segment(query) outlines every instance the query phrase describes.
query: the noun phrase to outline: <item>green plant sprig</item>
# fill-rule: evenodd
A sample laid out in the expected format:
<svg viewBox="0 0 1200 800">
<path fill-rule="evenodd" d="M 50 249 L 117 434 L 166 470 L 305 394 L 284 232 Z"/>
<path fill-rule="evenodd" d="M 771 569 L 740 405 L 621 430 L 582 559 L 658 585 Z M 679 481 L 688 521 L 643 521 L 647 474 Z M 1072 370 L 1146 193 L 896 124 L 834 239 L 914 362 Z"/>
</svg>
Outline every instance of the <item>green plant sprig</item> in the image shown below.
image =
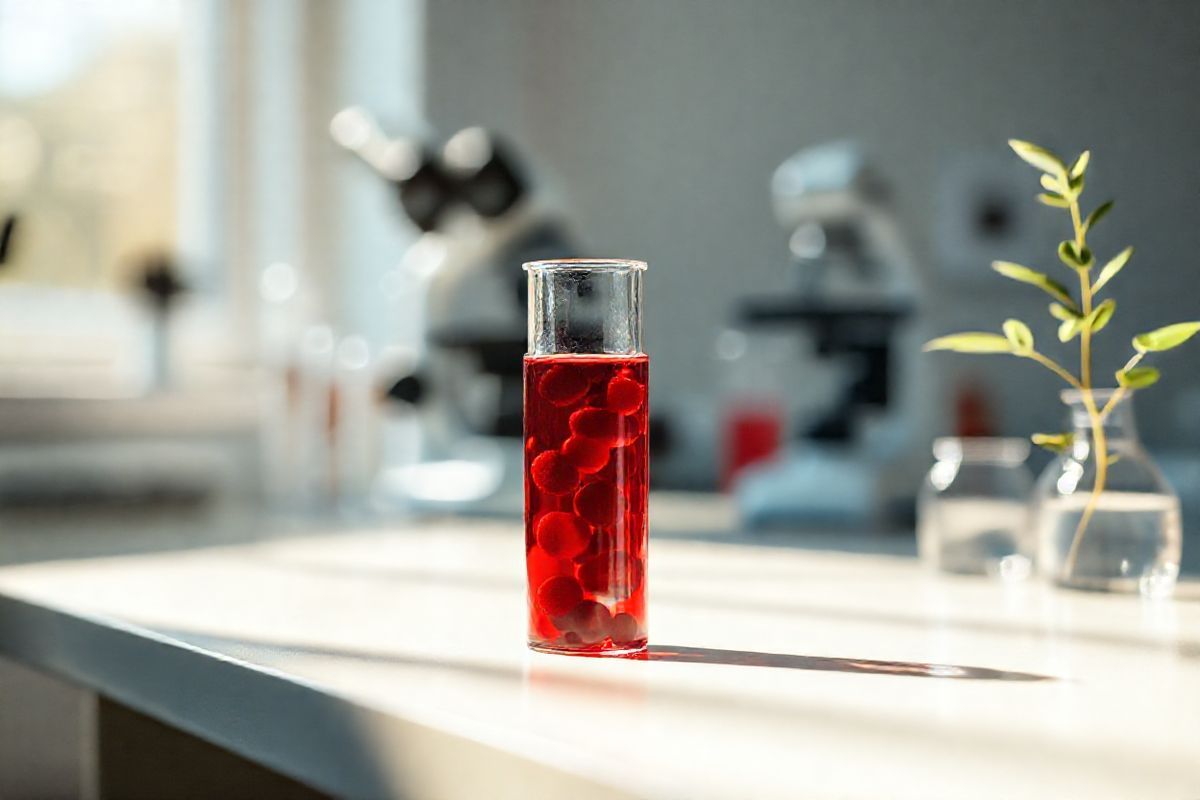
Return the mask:
<svg viewBox="0 0 1200 800">
<path fill-rule="evenodd" d="M 936 338 L 925 344 L 925 351 L 944 350 L 963 353 L 1008 354 L 1038 362 L 1079 392 L 1089 419 L 1096 460 L 1096 476 L 1093 491 L 1078 524 L 1063 570 L 1073 572 L 1080 544 L 1106 485 L 1108 467 L 1116 460 L 1110 457 L 1103 423 L 1117 403 L 1129 393 L 1151 386 L 1160 379 L 1159 369 L 1139 364 L 1146 355 L 1175 348 L 1200 332 L 1200 321 L 1176 323 L 1133 337 L 1133 355 L 1114 376 L 1119 386 L 1101 409 L 1094 394 L 1092 363 L 1093 337 L 1109 324 L 1117 306 L 1111 297 L 1097 303 L 1097 296 L 1129 262 L 1135 250 L 1128 246 L 1106 262 L 1093 277 L 1096 260 L 1087 243 L 1087 234 L 1113 209 L 1113 201 L 1106 201 L 1084 216 L 1080 204 L 1091 153 L 1085 149 L 1070 165 L 1050 150 L 1015 138 L 1007 143 L 1020 159 L 1041 171 L 1038 201 L 1048 206 L 1069 211 L 1073 238 L 1062 241 L 1056 250 L 1059 260 L 1076 274 L 1079 286 L 1078 301 L 1065 285 L 1043 273 L 1013 262 L 993 261 L 992 268 L 1005 277 L 1037 287 L 1054 299 L 1047 310 L 1059 322 L 1058 338 L 1063 344 L 1079 336 L 1079 376 L 1036 349 L 1030 326 L 1018 319 L 1007 319 L 1000 334 L 988 332 L 966 332 Z M 1032 436 L 1033 443 L 1062 454 L 1074 448 L 1073 434 L 1038 434 Z"/>
</svg>

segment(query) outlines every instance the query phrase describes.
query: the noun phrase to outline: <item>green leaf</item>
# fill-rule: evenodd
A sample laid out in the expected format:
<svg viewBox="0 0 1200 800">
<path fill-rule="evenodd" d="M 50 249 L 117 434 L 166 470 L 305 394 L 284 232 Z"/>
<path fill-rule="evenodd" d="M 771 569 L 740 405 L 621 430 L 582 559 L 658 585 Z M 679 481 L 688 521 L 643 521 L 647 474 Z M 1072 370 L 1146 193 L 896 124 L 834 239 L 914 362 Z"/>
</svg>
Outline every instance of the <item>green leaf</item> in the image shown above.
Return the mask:
<svg viewBox="0 0 1200 800">
<path fill-rule="evenodd" d="M 1069 208 L 1070 204 L 1068 200 L 1056 193 L 1040 193 L 1035 197 L 1038 201 L 1047 206 L 1064 209 Z"/>
<path fill-rule="evenodd" d="M 1075 304 L 1068 290 L 1065 286 L 1046 275 L 1016 263 L 1003 261 L 994 261 L 991 266 L 995 271 L 1008 278 L 1035 286 L 1069 307 L 1074 308 Z"/>
<path fill-rule="evenodd" d="M 1070 321 L 1080 319 L 1081 315 L 1072 307 L 1068 308 L 1058 303 L 1051 303 L 1049 307 L 1049 313 L 1055 318 L 1061 321 Z"/>
<path fill-rule="evenodd" d="M 1058 254 L 1061 261 L 1069 267 L 1078 270 L 1085 270 L 1091 267 L 1093 263 L 1093 257 L 1091 251 L 1086 246 L 1080 249 L 1073 240 L 1065 240 L 1058 246 Z"/>
<path fill-rule="evenodd" d="M 1025 141 L 1014 139 L 1009 139 L 1008 144 L 1019 157 L 1036 168 L 1053 175 L 1066 175 L 1066 167 L 1061 158 L 1047 149 Z"/>
<path fill-rule="evenodd" d="M 934 339 L 924 345 L 923 351 L 945 350 L 963 353 L 1012 353 L 1012 345 L 1006 337 L 997 334 L 985 332 L 964 332 Z"/>
<path fill-rule="evenodd" d="M 1096 333 L 1103 329 L 1109 322 L 1115 310 L 1116 305 L 1115 300 L 1110 298 L 1105 300 L 1096 307 L 1087 318 L 1086 324 L 1092 333 Z"/>
<path fill-rule="evenodd" d="M 1032 351 L 1034 346 L 1034 339 L 1031 330 L 1024 322 L 1014 319 L 1007 319 L 1003 325 L 1004 335 L 1012 346 L 1012 352 L 1017 355 L 1026 355 Z"/>
<path fill-rule="evenodd" d="M 1200 321 L 1187 322 L 1173 324 L 1133 337 L 1133 347 L 1140 352 L 1153 352 L 1169 350 L 1182 344 L 1200 331 Z"/>
<path fill-rule="evenodd" d="M 1112 209 L 1114 202 L 1110 200 L 1103 203 L 1095 209 L 1087 216 L 1082 225 L 1084 232 L 1090 231 L 1092 227 Z"/>
<path fill-rule="evenodd" d="M 1079 333 L 1085 320 L 1081 317 L 1077 317 L 1072 319 L 1063 321 L 1060 325 L 1057 334 L 1060 341 L 1066 343 Z"/>
<path fill-rule="evenodd" d="M 1070 191 L 1077 196 L 1083 192 L 1085 185 L 1085 179 L 1083 175 L 1069 179 L 1068 186 Z"/>
<path fill-rule="evenodd" d="M 1034 433 L 1031 438 L 1032 442 L 1036 445 L 1060 454 L 1069 450 L 1073 443 L 1073 433 L 1050 434 L 1040 433 Z"/>
<path fill-rule="evenodd" d="M 1097 291 L 1109 282 L 1126 264 L 1134 252 L 1134 248 L 1131 245 L 1123 250 L 1108 262 L 1105 265 L 1100 272 L 1093 287 L 1093 291 Z"/>
<path fill-rule="evenodd" d="M 1157 382 L 1160 377 L 1160 371 L 1153 367 L 1141 366 L 1128 369 L 1118 370 L 1115 375 L 1119 385 L 1126 388 L 1135 389 L 1145 388 Z"/>
<path fill-rule="evenodd" d="M 1090 161 L 1090 151 L 1084 150 L 1078 157 L 1070 169 L 1069 174 L 1070 178 L 1075 178 L 1083 176 L 1087 168 Z"/>
</svg>

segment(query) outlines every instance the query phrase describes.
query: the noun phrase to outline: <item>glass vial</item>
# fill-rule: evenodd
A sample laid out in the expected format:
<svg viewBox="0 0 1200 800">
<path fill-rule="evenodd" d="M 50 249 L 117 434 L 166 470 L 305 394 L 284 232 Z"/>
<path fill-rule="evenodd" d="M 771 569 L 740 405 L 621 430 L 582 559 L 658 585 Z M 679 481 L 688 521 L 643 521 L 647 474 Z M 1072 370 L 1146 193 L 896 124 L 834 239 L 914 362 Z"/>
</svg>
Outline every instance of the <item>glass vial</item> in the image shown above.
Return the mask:
<svg viewBox="0 0 1200 800">
<path fill-rule="evenodd" d="M 529 593 L 529 646 L 538 651 L 569 654 L 630 655 L 646 649 L 646 584 L 648 465 L 648 359 L 641 349 L 642 274 L 647 265 L 641 261 L 577 259 L 526 263 L 529 291 L 528 351 L 524 363 L 525 508 L 527 570 Z"/>
<path fill-rule="evenodd" d="M 1035 507 L 1039 572 L 1057 585 L 1094 591 L 1136 592 L 1148 597 L 1167 597 L 1173 593 L 1181 562 L 1182 526 L 1179 498 L 1142 446 L 1135 425 L 1132 396 L 1124 393 L 1114 400 L 1114 390 L 1092 390 L 1094 407 L 1098 410 L 1112 405 L 1102 424 L 1108 458 L 1104 490 L 1097 499 L 1092 499 L 1097 477 L 1097 446 L 1088 407 L 1081 392 L 1069 390 L 1062 393 L 1074 432 L 1072 447 L 1044 470 L 1039 480 Z M 1080 524 L 1091 504 L 1091 511 L 1085 526 Z"/>
<path fill-rule="evenodd" d="M 1026 439 L 978 437 L 944 437 L 934 440 L 933 450 L 935 461 L 918 495 L 918 547 L 921 559 L 928 565 L 945 572 L 990 575 L 1007 580 L 1019 580 L 1030 576 L 1035 547 L 1030 532 L 1029 502 L 1033 487 L 1033 476 L 1025 464 L 1030 446 Z"/>
</svg>

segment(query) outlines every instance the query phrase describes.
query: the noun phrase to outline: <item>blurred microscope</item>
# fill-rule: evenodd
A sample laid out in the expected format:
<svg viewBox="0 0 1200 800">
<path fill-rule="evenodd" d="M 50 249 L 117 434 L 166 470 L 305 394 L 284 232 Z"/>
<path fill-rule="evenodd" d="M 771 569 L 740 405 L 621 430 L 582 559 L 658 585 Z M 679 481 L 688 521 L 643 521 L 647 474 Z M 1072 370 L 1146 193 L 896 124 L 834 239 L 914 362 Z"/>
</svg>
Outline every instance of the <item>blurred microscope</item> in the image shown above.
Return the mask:
<svg viewBox="0 0 1200 800">
<path fill-rule="evenodd" d="M 413 139 L 387 137 L 367 112 L 354 107 L 340 112 L 330 124 L 334 141 L 355 154 L 393 187 L 403 212 L 422 233 L 384 283 L 403 307 L 413 312 L 399 343 L 381 355 L 378 373 L 384 395 L 381 465 L 373 492 L 373 503 L 384 508 L 439 509 L 476 513 L 517 512 L 521 506 L 522 357 L 526 349 L 526 281 L 520 265 L 527 260 L 578 255 L 567 225 L 534 189 L 513 149 L 491 132 L 476 126 L 457 132 L 438 152 Z"/>
<path fill-rule="evenodd" d="M 787 294 L 744 298 L 736 308 L 733 324 L 718 355 L 733 363 L 740 359 L 769 359 L 773 350 L 777 363 L 758 370 L 765 377 L 752 383 L 759 399 L 734 398 L 725 410 L 725 476 L 734 491 L 742 521 L 749 527 L 825 525 L 860 527 L 885 525 L 903 507 L 912 487 L 898 467 L 912 435 L 919 346 L 908 346 L 904 322 L 913 313 L 919 288 L 909 249 L 890 209 L 885 186 L 853 143 L 839 142 L 800 151 L 778 166 L 770 183 L 774 215 L 788 233 L 795 289 Z M 787 443 L 783 432 L 789 428 L 795 433 Z"/>
<path fill-rule="evenodd" d="M 193 522 L 241 506 L 256 496 L 255 414 L 247 384 L 236 375 L 207 376 L 190 384 L 173 374 L 169 330 L 171 316 L 184 289 L 179 262 L 170 252 L 142 252 L 125 266 L 133 275 L 123 293 L 102 291 L 63 293 L 17 278 L 0 287 L 8 338 L 23 344 L 0 357 L 0 524 L 29 519 L 66 519 L 71 513 L 97 514 L 129 515 L 170 510 L 173 523 Z M 30 251 L 25 228 L 37 232 L 37 214 L 0 214 L 0 276 L 27 265 Z M 92 340 L 119 343 L 110 350 L 92 347 Z"/>
</svg>

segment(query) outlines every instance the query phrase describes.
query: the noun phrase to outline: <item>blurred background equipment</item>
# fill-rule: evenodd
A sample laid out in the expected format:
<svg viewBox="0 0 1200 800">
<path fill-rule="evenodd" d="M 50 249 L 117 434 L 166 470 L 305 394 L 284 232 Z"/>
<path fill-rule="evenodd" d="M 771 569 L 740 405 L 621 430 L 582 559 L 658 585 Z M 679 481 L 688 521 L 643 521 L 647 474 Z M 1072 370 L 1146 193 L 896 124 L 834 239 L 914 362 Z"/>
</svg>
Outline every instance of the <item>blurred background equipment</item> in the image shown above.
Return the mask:
<svg viewBox="0 0 1200 800">
<path fill-rule="evenodd" d="M 903 457 L 911 436 L 904 382 L 914 380 L 913 353 L 900 346 L 900 325 L 913 312 L 918 289 L 911 255 L 887 202 L 885 188 L 854 143 L 840 142 L 799 151 L 776 169 L 770 185 L 775 216 L 788 234 L 794 285 L 792 293 L 743 298 L 736 310 L 736 324 L 749 329 L 785 328 L 803 342 L 791 364 L 776 364 L 770 372 L 803 376 L 810 401 L 793 422 L 798 435 L 796 445 L 777 464 L 756 470 L 737 485 L 737 495 L 744 519 L 751 525 L 842 524 L 866 525 L 882 521 L 891 509 L 884 474 Z M 747 437 L 764 437 L 771 427 L 760 407 L 755 420 L 744 409 L 728 416 L 730 445 L 747 447 Z"/>
<path fill-rule="evenodd" d="M 143 302 L 148 306 L 150 314 L 149 331 L 146 336 L 148 343 L 147 370 L 149 386 L 154 392 L 168 389 L 171 378 L 170 322 L 179 296 L 187 290 L 180 276 L 178 266 L 169 254 L 157 253 L 143 257 L 136 271 L 136 282 L 133 288 L 141 294 Z"/>
<path fill-rule="evenodd" d="M 983 378 L 967 359 L 931 363 L 916 354 L 931 330 L 998 326 L 1004 315 L 986 278 L 988 258 L 1039 253 L 1062 236 L 1028 199 L 1019 165 L 991 155 L 1015 131 L 1069 151 L 1061 133 L 1085 111 L 1111 120 L 1087 142 L 1106 157 L 1089 177 L 1089 191 L 1120 196 L 1123 211 L 1096 239 L 1137 240 L 1146 271 L 1171 269 L 1200 249 L 1188 217 L 1197 200 L 1172 177 L 1197 157 L 1187 136 L 1195 47 L 1181 32 L 1196 11 L 1178 2 L 1131 22 L 1117 3 L 1089 15 L 1094 51 L 1049 56 L 1023 25 L 1033 4 L 941 11 L 871 1 L 867 15 L 828 2 L 768 3 L 756 14 L 713 1 L 660 0 L 636 13 L 609 4 L 385 0 L 330 3 L 0 1 L 0 401 L 6 430 L 22 429 L 30 397 L 75 420 L 127 420 L 187 438 L 220 415 L 245 470 L 276 511 L 351 515 L 441 508 L 516 514 L 524 315 L 522 260 L 619 253 L 656 263 L 646 282 L 656 488 L 729 491 L 744 523 L 797 530 L 836 523 L 851 538 L 857 530 L 896 526 L 910 543 L 916 492 L 935 436 L 998 437 L 1047 428 L 1060 414 L 1024 365 L 1003 363 Z M 1173 378 L 1142 406 L 1145 441 L 1180 491 L 1186 521 L 1200 505 L 1200 440 L 1193 375 L 1164 363 Z M 1188 319 L 1192 302 L 1151 277 L 1136 286 L 1113 284 L 1124 311 L 1105 334 L 1120 338 L 1147 327 L 1139 309 Z M 1157 49 L 1138 69 L 1118 69 L 1100 53 L 1121 49 L 1132 23 Z M 1047 30 L 1074 32 L 1072 14 L 1038 10 Z M 1148 165 L 1129 157 L 1129 141 L 1165 157 Z M 999 31 L 996 47 L 967 47 L 980 30 Z M 113 401 L 104 415 L 83 408 L 96 397 Z M 843 31 L 852 51 L 824 33 Z"/>
<path fill-rule="evenodd" d="M 13 247 L 18 218 L 15 213 L 0 217 L 0 266 L 4 265 L 10 258 L 10 253 Z"/>
<path fill-rule="evenodd" d="M 393 355 L 381 399 L 387 405 L 412 406 L 412 413 L 397 409 L 383 415 L 387 441 L 375 498 L 384 506 L 515 512 L 520 499 L 521 360 L 525 350 L 525 286 L 519 264 L 546 256 L 573 256 L 578 252 L 567 224 L 534 190 L 512 148 L 483 128 L 466 128 L 453 135 L 439 151 L 405 139 L 389 140 L 366 110 L 350 108 L 337 113 L 330 126 L 335 142 L 358 155 L 380 176 L 393 185 L 405 216 L 423 233 L 401 258 L 392 281 L 415 288 L 421 313 L 421 337 L 407 358 Z M 413 443 L 401 443 L 404 435 L 417 437 Z"/>
</svg>

